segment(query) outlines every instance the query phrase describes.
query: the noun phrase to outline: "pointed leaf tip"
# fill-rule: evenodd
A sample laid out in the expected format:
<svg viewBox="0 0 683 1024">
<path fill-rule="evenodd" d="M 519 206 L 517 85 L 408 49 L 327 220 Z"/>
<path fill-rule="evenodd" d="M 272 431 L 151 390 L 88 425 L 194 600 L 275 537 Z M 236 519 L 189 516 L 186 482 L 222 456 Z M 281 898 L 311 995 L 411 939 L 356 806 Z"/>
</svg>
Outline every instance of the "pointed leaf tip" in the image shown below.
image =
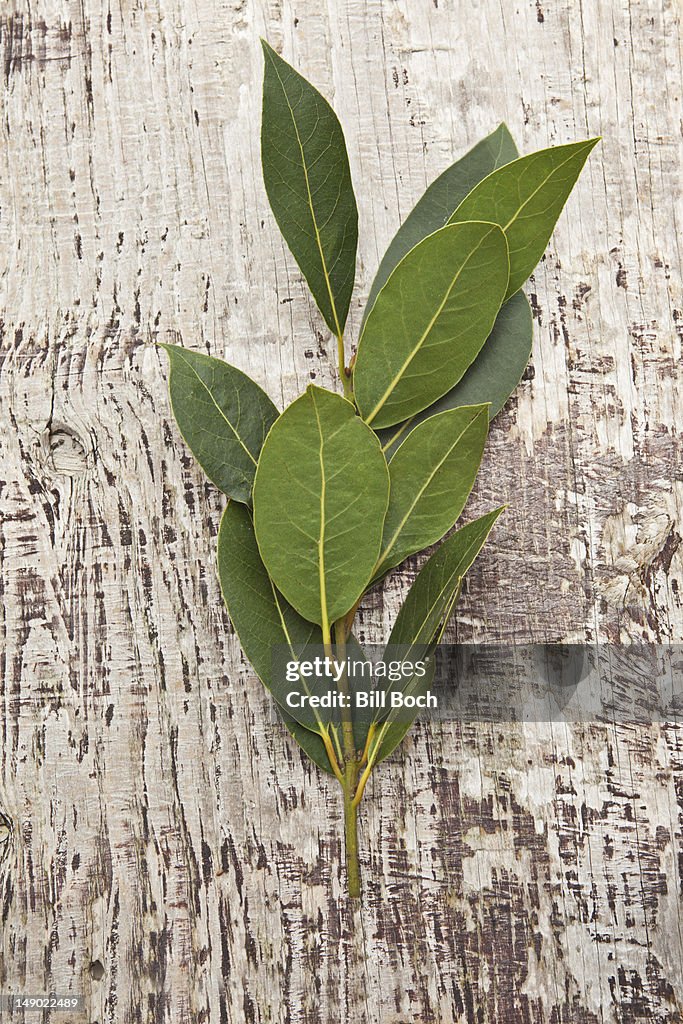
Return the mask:
<svg viewBox="0 0 683 1024">
<path fill-rule="evenodd" d="M 357 210 L 346 147 L 341 126 L 331 106 L 318 90 L 281 57 L 263 39 L 264 65 L 261 149 L 264 182 L 271 208 L 285 240 L 305 277 L 315 300 L 330 330 L 339 337 L 343 333 L 354 283 L 357 242 Z"/>
<path fill-rule="evenodd" d="M 460 204 L 451 218 L 451 223 L 486 219 L 499 225 L 506 234 L 510 253 L 510 277 L 506 294 L 506 299 L 516 293 L 533 270 L 545 249 L 556 223 L 590 153 L 599 140 L 597 138 L 541 150 L 519 158 L 494 171 L 481 181 Z"/>
</svg>

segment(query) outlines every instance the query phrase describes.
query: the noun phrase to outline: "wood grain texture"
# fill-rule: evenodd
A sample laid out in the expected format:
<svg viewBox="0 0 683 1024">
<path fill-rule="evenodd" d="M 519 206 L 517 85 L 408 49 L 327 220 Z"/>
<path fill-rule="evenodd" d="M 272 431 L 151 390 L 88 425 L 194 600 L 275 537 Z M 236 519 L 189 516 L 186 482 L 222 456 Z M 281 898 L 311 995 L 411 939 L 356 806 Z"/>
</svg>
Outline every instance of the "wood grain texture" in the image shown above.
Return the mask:
<svg viewBox="0 0 683 1024">
<path fill-rule="evenodd" d="M 601 133 L 604 142 L 592 157 L 531 286 L 536 322 L 533 367 L 493 429 L 470 514 L 507 500 L 511 506 L 472 574 L 452 635 L 487 640 L 683 641 L 682 550 L 681 71 L 680 6 L 672 0 L 482 0 L 472 5 L 449 0 L 118 0 L 9 0 L 1 5 L 0 278 L 1 282 L 0 429 L 0 989 L 85 993 L 85 1021 L 409 1024 L 581 1024 L 679 1021 L 683 1006 L 683 734 L 679 726 L 418 725 L 400 752 L 378 771 L 361 808 L 361 850 L 367 898 L 355 919 L 343 896 L 340 795 L 270 722 L 268 699 L 242 658 L 222 607 L 213 562 L 222 499 L 202 477 L 171 422 L 159 339 L 227 356 L 283 405 L 310 381 L 333 384 L 334 347 L 268 212 L 257 158 L 262 33 L 330 97 L 344 125 L 360 201 L 360 273 L 349 320 L 352 336 L 383 248 L 428 181 L 504 118 L 523 151 Z M 413 563 L 361 612 L 361 633 L 385 636 L 416 567 Z"/>
</svg>

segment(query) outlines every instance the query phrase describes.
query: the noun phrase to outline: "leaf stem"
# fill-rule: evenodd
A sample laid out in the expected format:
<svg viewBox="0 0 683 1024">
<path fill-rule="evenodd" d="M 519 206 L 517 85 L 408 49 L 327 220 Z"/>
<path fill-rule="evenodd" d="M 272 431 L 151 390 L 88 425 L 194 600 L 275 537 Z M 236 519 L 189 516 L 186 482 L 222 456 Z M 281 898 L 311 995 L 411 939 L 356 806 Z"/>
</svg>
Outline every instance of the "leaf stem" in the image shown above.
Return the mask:
<svg viewBox="0 0 683 1024">
<path fill-rule="evenodd" d="M 374 762 L 368 761 L 368 763 L 360 778 L 355 795 L 353 797 L 352 804 L 354 808 L 357 808 L 362 798 L 365 787 L 374 766 Z"/>
<path fill-rule="evenodd" d="M 325 656 L 333 660 L 334 660 L 334 654 L 332 642 L 331 632 L 327 621 L 325 620 L 321 626 L 324 652 Z"/>
<path fill-rule="evenodd" d="M 357 828 L 357 805 L 354 800 L 358 777 L 359 763 L 353 728 L 353 714 L 349 703 L 351 698 L 346 670 L 346 621 L 342 619 L 334 624 L 337 663 L 345 665 L 338 684 L 339 691 L 345 698 L 341 711 L 342 736 L 345 761 L 343 787 L 347 881 L 348 893 L 351 898 L 360 898 L 361 894 Z"/>
<path fill-rule="evenodd" d="M 361 595 L 361 596 L 351 610 L 346 615 L 344 620 L 346 635 L 347 640 L 352 629 L 355 616 L 362 600 L 365 595 Z"/>
<path fill-rule="evenodd" d="M 350 694 L 346 669 L 346 634 L 345 621 L 342 619 L 335 623 L 336 659 L 338 663 L 344 665 L 344 670 L 341 675 L 338 685 L 339 690 L 345 699 L 344 704 L 341 709 L 342 733 L 344 753 L 346 762 L 352 761 L 355 765 L 357 760 L 353 724 L 353 716 L 350 704 Z"/>
<path fill-rule="evenodd" d="M 347 778 L 344 787 L 344 817 L 348 896 L 353 899 L 359 899 L 361 895 L 360 869 L 358 855 L 357 810 L 357 804 L 354 799 L 353 792 L 357 767 L 351 762 L 347 762 L 346 767 Z"/>
<path fill-rule="evenodd" d="M 332 769 L 335 776 L 343 787 L 344 785 L 344 777 L 341 772 L 328 730 L 323 730 L 320 734 Z"/>
<path fill-rule="evenodd" d="M 338 730 L 335 728 L 333 731 L 334 743 L 338 756 L 337 760 L 339 765 L 344 765 L 344 756 L 341 744 L 340 742 Z M 343 786 L 343 780 L 344 779 L 340 778 L 339 782 L 341 782 Z"/>
<path fill-rule="evenodd" d="M 362 768 L 369 756 L 369 751 L 376 729 L 376 724 L 374 721 L 369 727 L 365 745 L 359 764 L 359 768 Z"/>
<path fill-rule="evenodd" d="M 337 334 L 338 362 L 339 373 L 341 377 L 343 387 L 344 397 L 351 400 L 353 395 L 351 377 L 350 373 L 345 364 L 345 355 L 343 334 L 341 331 Z"/>
</svg>

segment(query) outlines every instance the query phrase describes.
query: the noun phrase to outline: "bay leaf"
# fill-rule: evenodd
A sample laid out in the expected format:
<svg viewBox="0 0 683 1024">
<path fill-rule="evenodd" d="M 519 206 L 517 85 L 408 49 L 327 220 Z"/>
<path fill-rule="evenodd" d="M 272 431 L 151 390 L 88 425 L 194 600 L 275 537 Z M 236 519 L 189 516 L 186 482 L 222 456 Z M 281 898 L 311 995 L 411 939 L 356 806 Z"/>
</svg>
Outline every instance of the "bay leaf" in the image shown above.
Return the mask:
<svg viewBox="0 0 683 1024">
<path fill-rule="evenodd" d="M 484 344 L 491 331 L 507 287 L 508 273 L 507 243 L 499 226 L 478 221 L 448 225 L 423 239 L 399 263 L 380 292 L 367 319 L 359 343 L 353 378 L 355 399 L 363 419 L 376 430 L 404 421 L 435 402 L 460 380 Z"/>
<path fill-rule="evenodd" d="M 286 704 L 286 693 L 295 687 L 286 685 L 283 677 L 273 673 L 273 651 L 280 647 L 288 647 L 293 661 L 302 657 L 309 646 L 323 643 L 319 627 L 303 619 L 277 591 L 269 577 L 259 554 L 250 511 L 242 505 L 230 500 L 223 514 L 218 535 L 217 556 L 218 574 L 223 596 L 233 627 L 245 654 L 260 680 L 275 698 L 279 713 L 289 731 L 313 761 L 326 772 L 333 773 L 323 738 L 327 726 L 320 717 L 312 723 L 315 728 L 306 728 L 293 717 Z"/>
<path fill-rule="evenodd" d="M 324 637 L 329 638 L 332 623 L 345 615 L 353 607 L 369 583 L 379 552 L 389 493 L 389 473 L 376 435 L 356 415 L 353 405 L 339 395 L 311 385 L 303 395 L 290 405 L 274 424 L 262 448 L 254 486 L 254 520 L 256 536 L 263 561 L 275 585 L 306 620 L 320 624 Z"/>
<path fill-rule="evenodd" d="M 357 243 L 357 210 L 344 137 L 338 119 L 326 99 L 263 40 L 264 70 L 261 151 L 264 182 L 270 205 L 284 238 L 307 281 L 316 302 L 330 330 L 339 338 L 343 332 L 354 283 Z"/>
<path fill-rule="evenodd" d="M 528 300 L 521 290 L 504 303 L 498 314 L 492 332 L 475 360 L 455 387 L 410 420 L 377 432 L 389 463 L 399 446 L 412 430 L 426 419 L 445 410 L 462 406 L 488 403 L 490 421 L 501 410 L 519 383 L 530 356 L 533 337 L 533 318 Z"/>
<path fill-rule="evenodd" d="M 182 436 L 209 479 L 227 495 L 238 501 L 250 503 L 254 476 L 261 447 L 268 431 L 279 415 L 277 408 L 264 391 L 246 374 L 220 359 L 170 344 L 162 344 L 170 363 L 169 390 L 172 410 Z"/>
<path fill-rule="evenodd" d="M 501 507 L 468 524 L 451 535 L 428 560 L 417 576 L 398 615 L 387 645 L 384 657 L 390 660 L 392 648 L 400 650 L 402 659 L 408 661 L 415 657 L 429 657 L 431 648 L 440 638 L 451 615 L 461 589 L 462 581 L 482 548 L 492 528 L 502 511 Z M 390 754 L 401 742 L 420 710 L 406 708 L 389 713 L 376 729 L 368 762 L 375 765 Z M 414 695 L 424 693 L 431 681 L 430 675 L 423 677 L 414 675 L 406 680 L 400 691 Z"/>
<path fill-rule="evenodd" d="M 523 284 L 543 254 L 559 216 L 590 153 L 600 139 L 595 138 L 584 141 L 545 149 L 522 157 L 494 171 L 481 181 L 460 204 L 451 218 L 451 223 L 487 220 L 497 223 L 505 232 L 509 248 L 510 274 L 506 298 L 514 294 Z"/>
<path fill-rule="evenodd" d="M 443 537 L 459 518 L 472 488 L 481 461 L 488 430 L 488 405 L 477 405 L 446 410 L 426 419 L 412 431 L 400 445 L 389 465 L 390 483 L 390 499 L 384 526 L 382 549 L 375 574 L 376 579 L 409 555 L 428 547 Z"/>
<path fill-rule="evenodd" d="M 321 627 L 303 619 L 276 588 L 269 576 L 259 553 L 251 512 L 246 507 L 229 501 L 222 518 L 218 537 L 217 562 L 222 594 L 233 626 L 246 656 L 260 680 L 273 696 L 277 711 L 290 733 L 313 761 L 326 771 L 333 773 L 328 752 L 330 746 L 338 766 L 343 761 L 340 713 L 338 709 L 315 708 L 307 704 L 293 708 L 288 705 L 288 695 L 308 696 L 324 692 L 328 685 L 299 676 L 295 682 L 288 681 L 283 671 L 285 659 L 296 662 L 323 654 Z M 368 711 L 354 712 L 354 735 L 359 748 L 364 746 L 373 717 Z M 368 658 L 352 632 L 346 640 L 345 656 L 357 665 Z"/>
<path fill-rule="evenodd" d="M 400 610 L 387 645 L 430 644 L 442 625 L 444 616 L 459 585 L 481 550 L 493 526 L 504 509 L 499 507 L 459 529 L 444 541 L 420 570 Z"/>
</svg>

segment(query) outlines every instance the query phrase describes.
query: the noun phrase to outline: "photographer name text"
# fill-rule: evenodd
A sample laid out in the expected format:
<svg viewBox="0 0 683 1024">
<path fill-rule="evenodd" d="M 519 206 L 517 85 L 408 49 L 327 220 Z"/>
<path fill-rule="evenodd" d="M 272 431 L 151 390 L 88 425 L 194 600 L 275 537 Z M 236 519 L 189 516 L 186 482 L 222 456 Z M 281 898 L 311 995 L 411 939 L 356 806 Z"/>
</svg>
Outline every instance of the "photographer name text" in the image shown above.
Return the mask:
<svg viewBox="0 0 683 1024">
<path fill-rule="evenodd" d="M 416 694 L 393 688 L 395 684 L 405 684 L 413 681 L 418 682 L 423 679 L 427 671 L 427 662 L 423 660 L 409 661 L 354 661 L 350 659 L 339 661 L 328 656 L 298 661 L 288 661 L 286 668 L 286 681 L 292 683 L 308 680 L 315 684 L 316 693 L 302 692 L 301 687 L 289 691 L 285 697 L 287 706 L 292 709 L 303 708 L 341 709 L 356 708 L 388 709 L 413 708 L 427 709 L 438 707 L 437 697 L 428 690 Z M 369 679 L 385 682 L 385 689 L 353 689 L 359 680 L 365 681 Z M 337 688 L 320 691 L 320 686 L 322 682 L 333 683 Z"/>
</svg>

